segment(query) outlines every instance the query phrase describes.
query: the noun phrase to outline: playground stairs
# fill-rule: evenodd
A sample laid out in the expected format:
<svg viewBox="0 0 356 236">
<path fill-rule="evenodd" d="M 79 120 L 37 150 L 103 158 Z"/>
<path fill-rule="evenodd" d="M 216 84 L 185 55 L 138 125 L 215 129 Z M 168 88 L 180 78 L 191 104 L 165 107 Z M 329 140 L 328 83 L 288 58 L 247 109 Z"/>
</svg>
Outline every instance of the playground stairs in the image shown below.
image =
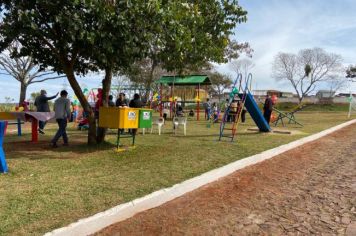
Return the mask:
<svg viewBox="0 0 356 236">
<path fill-rule="evenodd" d="M 241 99 L 235 99 L 235 95 L 238 95 L 238 90 L 236 89 L 236 85 L 239 80 L 241 77 L 239 76 L 235 81 L 233 88 L 233 89 L 230 94 L 230 98 L 221 123 L 220 126 L 220 132 L 219 141 L 220 141 L 224 138 L 230 139 L 231 142 L 233 142 L 235 137 L 239 122 L 246 98 L 246 94 L 247 90 L 245 89 L 243 94 L 242 95 Z M 240 106 L 236 107 L 231 106 L 234 104 L 236 104 L 236 102 L 240 102 Z M 230 120 L 231 117 L 233 117 L 233 120 Z M 233 111 L 236 110 L 236 112 Z"/>
</svg>

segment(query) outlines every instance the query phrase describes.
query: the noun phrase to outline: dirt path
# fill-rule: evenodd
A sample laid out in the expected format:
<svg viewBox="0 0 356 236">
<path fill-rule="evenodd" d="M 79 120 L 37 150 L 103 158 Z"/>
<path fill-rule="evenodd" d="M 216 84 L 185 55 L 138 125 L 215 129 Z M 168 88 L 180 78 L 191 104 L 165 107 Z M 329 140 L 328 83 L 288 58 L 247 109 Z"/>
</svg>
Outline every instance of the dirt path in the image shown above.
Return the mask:
<svg viewBox="0 0 356 236">
<path fill-rule="evenodd" d="M 251 235 L 295 235 L 320 234 L 335 235 L 339 234 L 356 235 L 356 125 L 352 125 L 331 135 L 278 156 L 262 163 L 246 168 L 218 181 L 185 195 L 162 206 L 139 214 L 125 221 L 113 225 L 101 231 L 97 235 Z"/>
</svg>

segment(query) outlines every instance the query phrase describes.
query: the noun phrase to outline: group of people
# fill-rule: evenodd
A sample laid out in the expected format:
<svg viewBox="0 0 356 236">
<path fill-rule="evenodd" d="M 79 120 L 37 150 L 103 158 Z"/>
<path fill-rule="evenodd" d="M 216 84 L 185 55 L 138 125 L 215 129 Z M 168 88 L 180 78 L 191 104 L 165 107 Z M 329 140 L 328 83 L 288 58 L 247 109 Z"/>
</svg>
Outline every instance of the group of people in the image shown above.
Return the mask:
<svg viewBox="0 0 356 236">
<path fill-rule="evenodd" d="M 245 104 L 242 104 L 240 100 L 235 100 L 231 103 L 231 107 L 228 115 L 227 116 L 227 122 L 232 122 L 235 120 L 239 110 L 242 109 L 241 112 L 241 123 L 245 123 L 246 119 L 246 115 L 247 111 L 244 105 Z M 206 120 L 210 120 L 213 116 L 214 121 L 216 121 L 217 120 L 219 115 L 219 111 L 218 107 L 216 103 L 211 103 L 208 97 L 207 100 L 204 104 L 205 114 Z M 263 110 L 263 115 L 265 119 L 268 124 L 270 123 L 271 116 L 273 109 L 273 105 L 274 105 L 273 101 L 269 95 L 267 95 L 264 103 Z M 225 110 L 227 109 L 230 104 L 229 103 L 229 99 L 226 99 L 225 106 Z"/>
<path fill-rule="evenodd" d="M 219 116 L 220 110 L 216 102 L 212 103 L 211 103 L 209 98 L 207 98 L 207 100 L 204 104 L 205 116 L 206 120 L 214 119 L 213 120 L 215 123 L 218 120 Z"/>
<path fill-rule="evenodd" d="M 70 101 L 67 97 L 68 93 L 65 89 L 55 95 L 47 98 L 47 93 L 45 90 L 41 90 L 39 96 L 35 100 L 35 105 L 38 112 L 50 112 L 48 101 L 56 98 L 60 93 L 60 97 L 55 100 L 54 106 L 55 118 L 59 128 L 54 136 L 51 141 L 51 147 L 58 147 L 57 143 L 60 137 L 64 138 L 63 139 L 63 145 L 66 146 L 68 145 L 68 137 L 66 131 L 67 123 L 70 119 L 72 114 L 71 109 L 71 105 Z M 44 135 L 44 129 L 47 122 L 39 121 L 39 127 L 38 132 Z"/>
<path fill-rule="evenodd" d="M 55 118 L 58 125 L 58 129 L 55 135 L 52 139 L 50 143 L 52 147 L 58 147 L 57 142 L 62 136 L 63 140 L 63 145 L 66 146 L 68 145 L 68 136 L 66 130 L 67 124 L 71 119 L 72 114 L 71 107 L 71 103 L 68 97 L 68 92 L 65 90 L 63 90 L 59 93 L 53 96 L 47 96 L 47 92 L 44 90 L 40 90 L 40 95 L 36 97 L 34 105 L 36 106 L 37 112 L 50 112 L 50 107 L 48 101 L 53 100 L 60 94 L 60 97 L 55 100 L 54 105 Z M 134 94 L 134 98 L 129 102 L 126 98 L 124 93 L 120 93 L 115 103 L 113 101 L 113 96 L 111 95 L 108 96 L 108 106 L 113 107 L 123 107 L 142 108 L 143 106 L 139 94 Z M 39 121 L 38 133 L 45 134 L 44 129 L 47 122 Z M 95 114 L 99 114 L 99 107 L 103 105 L 101 100 L 103 99 L 99 98 L 95 105 Z M 136 133 L 136 130 L 132 131 Z"/>
</svg>

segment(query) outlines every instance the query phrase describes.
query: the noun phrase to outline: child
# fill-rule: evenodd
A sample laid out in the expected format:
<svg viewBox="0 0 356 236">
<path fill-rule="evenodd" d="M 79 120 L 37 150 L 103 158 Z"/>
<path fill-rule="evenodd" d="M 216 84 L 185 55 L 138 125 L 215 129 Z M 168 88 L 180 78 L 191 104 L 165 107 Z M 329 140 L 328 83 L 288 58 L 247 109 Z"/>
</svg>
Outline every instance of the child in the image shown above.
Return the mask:
<svg viewBox="0 0 356 236">
<path fill-rule="evenodd" d="M 189 116 L 192 117 L 194 117 L 194 111 L 192 110 L 189 111 Z"/>
</svg>

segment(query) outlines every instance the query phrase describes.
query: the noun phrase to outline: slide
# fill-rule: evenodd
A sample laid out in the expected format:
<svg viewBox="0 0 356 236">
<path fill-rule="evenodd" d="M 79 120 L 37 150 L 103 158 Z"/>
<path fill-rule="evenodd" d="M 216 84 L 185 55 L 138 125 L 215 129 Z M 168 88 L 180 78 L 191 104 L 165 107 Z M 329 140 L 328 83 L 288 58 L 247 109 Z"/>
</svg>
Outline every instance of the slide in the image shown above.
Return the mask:
<svg viewBox="0 0 356 236">
<path fill-rule="evenodd" d="M 249 91 L 246 95 L 247 97 L 246 96 L 245 106 L 250 115 L 261 132 L 270 132 L 271 130 L 270 126 L 269 125 L 264 118 L 262 113 L 252 95 L 251 95 Z M 243 94 L 239 94 L 239 97 L 242 98 Z"/>
</svg>

